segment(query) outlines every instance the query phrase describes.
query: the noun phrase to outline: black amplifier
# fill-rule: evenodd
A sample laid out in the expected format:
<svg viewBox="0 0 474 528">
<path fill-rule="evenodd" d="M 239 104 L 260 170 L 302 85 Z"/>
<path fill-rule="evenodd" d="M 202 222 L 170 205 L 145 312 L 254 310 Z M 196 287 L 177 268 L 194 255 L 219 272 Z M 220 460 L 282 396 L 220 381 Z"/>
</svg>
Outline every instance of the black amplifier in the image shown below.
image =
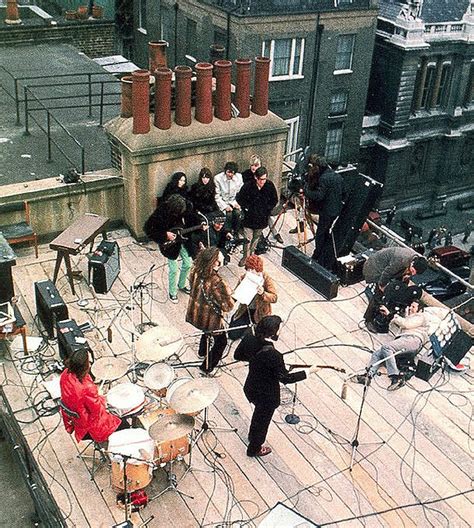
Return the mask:
<svg viewBox="0 0 474 528">
<path fill-rule="evenodd" d="M 10 301 L 15 294 L 14 291 L 14 286 L 12 272 L 12 268 L 16 263 L 16 256 L 8 242 L 0 232 L 0 303 L 5 303 Z"/>
<path fill-rule="evenodd" d="M 68 319 L 66 320 L 58 321 L 56 325 L 57 329 L 58 343 L 58 348 L 60 357 L 63 361 L 71 356 L 75 351 L 84 349 L 91 350 L 86 340 L 82 331 L 74 319 Z"/>
<path fill-rule="evenodd" d="M 284 248 L 282 258 L 282 266 L 287 269 L 318 292 L 326 299 L 330 300 L 336 297 L 338 292 L 339 280 L 336 276 L 317 263 L 310 257 L 306 255 L 294 246 L 288 246 Z"/>
<path fill-rule="evenodd" d="M 431 349 L 428 351 L 420 354 L 418 357 L 415 374 L 416 377 L 425 381 L 429 381 L 435 372 L 440 368 L 442 360 L 441 357 L 436 357 Z"/>
<path fill-rule="evenodd" d="M 36 310 L 39 318 L 50 339 L 54 338 L 54 334 L 57 321 L 63 320 L 68 318 L 68 309 L 57 289 L 53 282 L 49 280 L 35 282 L 35 290 Z"/>
<path fill-rule="evenodd" d="M 117 243 L 111 241 L 103 240 L 95 250 L 91 257 L 89 257 L 89 281 L 92 285 L 96 293 L 104 294 L 108 292 L 120 272 L 120 258 L 119 247 Z"/>
</svg>

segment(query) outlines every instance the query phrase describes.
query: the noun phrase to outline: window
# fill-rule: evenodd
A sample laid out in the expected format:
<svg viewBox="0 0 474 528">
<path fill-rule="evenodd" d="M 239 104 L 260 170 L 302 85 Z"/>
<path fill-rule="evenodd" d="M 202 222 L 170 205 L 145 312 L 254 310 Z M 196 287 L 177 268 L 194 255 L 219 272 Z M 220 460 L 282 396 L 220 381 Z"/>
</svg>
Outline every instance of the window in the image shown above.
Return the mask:
<svg viewBox="0 0 474 528">
<path fill-rule="evenodd" d="M 438 86 L 437 86 L 435 106 L 439 107 L 445 106 L 448 99 L 450 83 L 451 79 L 451 63 L 444 63 L 441 68 Z"/>
<path fill-rule="evenodd" d="M 196 37 L 197 31 L 197 24 L 194 20 L 187 18 L 186 21 L 186 46 L 185 53 L 192 56 L 196 56 L 196 47 L 197 41 Z"/>
<path fill-rule="evenodd" d="M 426 69 L 426 71 L 422 89 L 421 96 L 420 109 L 429 109 L 434 86 L 435 72 L 435 64 L 430 64 Z"/>
<path fill-rule="evenodd" d="M 281 39 L 268 41 L 264 41 L 262 47 L 262 55 L 271 58 L 270 76 L 270 80 L 278 80 L 296 78 L 303 78 L 303 60 L 305 39 L 299 38 Z"/>
<path fill-rule="evenodd" d="M 469 80 L 467 84 L 465 93 L 464 98 L 464 106 L 468 106 L 474 102 L 474 64 L 472 63 L 471 63 Z"/>
<path fill-rule="evenodd" d="M 353 51 L 354 49 L 355 35 L 338 35 L 337 45 L 335 67 L 335 72 L 340 71 L 350 71 L 352 66 Z"/>
<path fill-rule="evenodd" d="M 332 94 L 331 98 L 329 115 L 331 116 L 342 115 L 346 113 L 347 107 L 347 102 L 348 96 L 347 92 L 338 92 Z"/>
<path fill-rule="evenodd" d="M 285 121 L 289 126 L 285 150 L 285 154 L 295 151 L 297 149 L 299 129 L 299 125 L 300 117 L 299 116 L 292 118 L 285 120 Z M 295 162 L 296 154 L 288 158 Z"/>
<path fill-rule="evenodd" d="M 147 32 L 147 20 L 146 15 L 147 11 L 146 0 L 139 0 L 138 3 L 138 30 L 146 34 Z"/>
<path fill-rule="evenodd" d="M 348 5 L 352 4 L 353 0 L 334 0 L 334 6 L 336 7 L 344 5 Z"/>
<path fill-rule="evenodd" d="M 343 124 L 341 123 L 335 123 L 329 125 L 327 133 L 326 141 L 325 156 L 328 160 L 334 162 L 338 162 L 340 159 L 341 150 L 342 146 Z"/>
</svg>

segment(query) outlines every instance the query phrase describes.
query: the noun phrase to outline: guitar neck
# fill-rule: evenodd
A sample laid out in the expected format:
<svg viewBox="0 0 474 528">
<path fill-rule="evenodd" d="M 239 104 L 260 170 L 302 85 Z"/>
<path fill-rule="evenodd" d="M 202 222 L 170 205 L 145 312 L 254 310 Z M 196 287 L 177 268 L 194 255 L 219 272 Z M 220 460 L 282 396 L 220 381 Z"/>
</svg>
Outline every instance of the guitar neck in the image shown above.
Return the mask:
<svg viewBox="0 0 474 528">
<path fill-rule="evenodd" d="M 188 233 L 190 233 L 197 230 L 202 229 L 202 224 L 199 224 L 199 225 L 187 228 L 181 229 L 178 230 L 180 235 L 184 235 Z"/>
<path fill-rule="evenodd" d="M 317 365 L 317 368 L 322 369 L 330 369 L 335 370 L 339 372 L 345 373 L 345 369 L 338 367 L 330 365 Z M 288 369 L 291 370 L 297 368 L 309 368 L 313 365 L 303 364 L 291 364 L 287 365 Z"/>
</svg>

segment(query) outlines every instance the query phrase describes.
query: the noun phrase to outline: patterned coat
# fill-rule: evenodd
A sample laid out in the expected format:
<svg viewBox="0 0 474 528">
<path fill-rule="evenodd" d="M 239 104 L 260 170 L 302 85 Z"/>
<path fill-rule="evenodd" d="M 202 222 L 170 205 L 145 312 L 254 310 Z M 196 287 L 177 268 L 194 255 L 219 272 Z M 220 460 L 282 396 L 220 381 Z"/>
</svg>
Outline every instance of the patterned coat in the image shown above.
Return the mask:
<svg viewBox="0 0 474 528">
<path fill-rule="evenodd" d="M 254 322 L 257 323 L 264 317 L 272 314 L 271 304 L 277 302 L 278 297 L 275 284 L 269 275 L 264 270 L 263 274 L 264 280 L 263 286 L 264 292 L 262 295 L 256 295 L 255 300 L 255 307 Z M 241 317 L 247 311 L 247 305 L 240 305 L 235 314 L 234 319 Z M 240 277 L 239 284 L 245 276 L 245 274 Z"/>
<path fill-rule="evenodd" d="M 207 331 L 218 330 L 224 328 L 224 313 L 228 312 L 233 308 L 234 302 L 231 296 L 231 290 L 216 271 L 206 282 L 201 281 L 193 270 L 190 277 L 191 291 L 185 320 L 200 330 Z"/>
</svg>

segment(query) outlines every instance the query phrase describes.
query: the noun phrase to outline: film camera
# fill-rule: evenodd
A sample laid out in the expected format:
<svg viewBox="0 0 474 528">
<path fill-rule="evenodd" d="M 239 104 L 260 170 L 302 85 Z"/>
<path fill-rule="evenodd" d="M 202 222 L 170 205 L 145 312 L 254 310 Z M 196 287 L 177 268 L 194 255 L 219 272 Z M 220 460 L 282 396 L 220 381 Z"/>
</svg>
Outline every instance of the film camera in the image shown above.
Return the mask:
<svg viewBox="0 0 474 528">
<path fill-rule="evenodd" d="M 388 333 L 390 322 L 396 314 L 403 314 L 405 310 L 412 302 L 421 298 L 422 294 L 422 289 L 418 286 L 409 286 L 402 281 L 398 280 L 394 280 L 387 285 L 382 296 L 374 299 L 373 315 L 370 321 L 378 333 Z M 384 313 L 379 309 L 384 305 L 389 313 Z"/>
<path fill-rule="evenodd" d="M 249 241 L 245 238 L 233 238 L 225 241 L 223 251 L 224 261 L 224 265 L 227 265 L 230 261 L 230 255 L 234 253 L 238 246 L 242 245 Z"/>
<path fill-rule="evenodd" d="M 306 169 L 310 152 L 310 148 L 306 147 L 302 152 L 300 152 L 294 167 L 288 176 L 287 184 L 287 188 L 290 194 L 300 193 L 303 188 L 305 181 L 304 176 Z"/>
</svg>

